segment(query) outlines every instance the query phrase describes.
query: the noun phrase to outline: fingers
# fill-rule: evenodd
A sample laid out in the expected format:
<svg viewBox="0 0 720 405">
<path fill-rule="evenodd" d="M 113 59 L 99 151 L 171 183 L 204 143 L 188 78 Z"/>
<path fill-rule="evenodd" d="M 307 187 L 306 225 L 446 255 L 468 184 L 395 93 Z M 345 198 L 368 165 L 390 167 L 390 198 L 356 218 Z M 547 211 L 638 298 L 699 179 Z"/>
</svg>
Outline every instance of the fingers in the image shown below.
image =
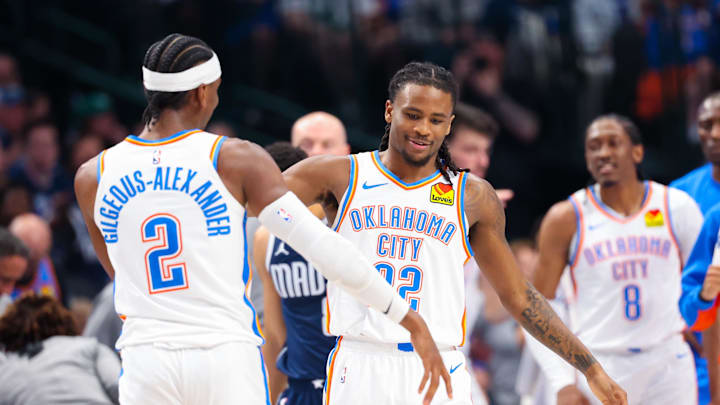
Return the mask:
<svg viewBox="0 0 720 405">
<path fill-rule="evenodd" d="M 445 382 L 446 390 L 449 400 L 453 398 L 452 391 L 452 385 L 450 376 L 448 372 L 445 367 L 441 367 L 441 376 Z"/>
<path fill-rule="evenodd" d="M 424 405 L 430 405 L 430 404 L 439 384 L 439 377 L 437 373 L 433 373 L 430 380 L 431 381 L 423 402 Z"/>
<path fill-rule="evenodd" d="M 418 389 L 418 393 L 421 393 L 425 385 L 428 380 L 429 376 L 428 368 L 426 366 L 424 374 L 419 387 Z"/>
</svg>

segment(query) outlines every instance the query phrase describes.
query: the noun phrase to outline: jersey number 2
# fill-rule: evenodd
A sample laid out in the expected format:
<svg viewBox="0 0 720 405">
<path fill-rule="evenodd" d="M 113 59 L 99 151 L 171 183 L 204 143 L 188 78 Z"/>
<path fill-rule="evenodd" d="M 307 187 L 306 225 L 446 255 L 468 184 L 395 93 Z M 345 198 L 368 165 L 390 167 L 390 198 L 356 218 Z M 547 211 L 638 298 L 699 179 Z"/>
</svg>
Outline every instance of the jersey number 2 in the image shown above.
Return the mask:
<svg viewBox="0 0 720 405">
<path fill-rule="evenodd" d="M 154 243 L 145 253 L 145 258 L 148 286 L 150 294 L 155 294 L 185 289 L 189 287 L 185 262 L 178 260 L 183 248 L 180 221 L 173 215 L 166 213 L 161 213 L 148 217 L 141 226 L 142 243 Z"/>
<path fill-rule="evenodd" d="M 408 302 L 413 310 L 417 311 L 421 300 L 416 295 L 421 291 L 422 287 L 423 274 L 421 268 L 409 265 L 401 268 L 397 274 L 397 278 L 400 283 L 397 287 L 398 294 Z M 378 262 L 375 267 L 391 286 L 395 286 L 395 272 L 396 270 L 392 264 L 384 262 Z"/>
</svg>

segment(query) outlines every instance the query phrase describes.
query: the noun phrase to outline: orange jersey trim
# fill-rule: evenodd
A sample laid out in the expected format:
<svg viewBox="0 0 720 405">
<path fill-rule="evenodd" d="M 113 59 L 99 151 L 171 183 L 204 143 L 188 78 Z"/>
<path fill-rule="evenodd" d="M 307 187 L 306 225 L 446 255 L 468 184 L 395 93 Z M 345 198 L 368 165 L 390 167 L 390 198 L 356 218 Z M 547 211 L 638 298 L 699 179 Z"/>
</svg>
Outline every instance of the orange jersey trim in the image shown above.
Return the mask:
<svg viewBox="0 0 720 405">
<path fill-rule="evenodd" d="M 404 184 L 396 179 L 395 176 L 388 172 L 388 171 L 379 161 L 378 163 L 377 153 L 371 153 L 372 160 L 377 169 L 388 179 L 395 184 L 400 187 L 406 190 L 410 190 L 419 188 L 427 185 L 433 182 L 442 177 L 441 172 L 416 184 L 408 185 Z"/>
<path fill-rule="evenodd" d="M 172 137 L 166 140 L 158 142 L 149 142 L 141 140 L 142 139 L 125 138 L 125 141 L 140 146 L 158 146 L 165 145 L 179 141 L 186 138 L 191 135 L 196 133 L 203 132 L 200 130 L 193 130 L 176 137 Z"/>
</svg>

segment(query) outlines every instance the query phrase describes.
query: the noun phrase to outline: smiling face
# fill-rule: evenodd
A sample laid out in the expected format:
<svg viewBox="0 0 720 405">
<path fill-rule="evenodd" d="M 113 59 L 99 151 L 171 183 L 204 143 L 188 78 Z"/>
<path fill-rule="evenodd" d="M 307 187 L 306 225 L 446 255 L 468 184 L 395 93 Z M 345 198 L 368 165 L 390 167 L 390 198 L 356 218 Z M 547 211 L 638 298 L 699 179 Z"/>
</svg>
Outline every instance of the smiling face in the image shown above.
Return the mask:
<svg viewBox="0 0 720 405">
<path fill-rule="evenodd" d="M 642 161 L 644 152 L 641 144 L 633 145 L 629 136 L 617 120 L 609 118 L 597 120 L 590 125 L 587 132 L 585 142 L 585 155 L 587 167 L 592 176 L 600 185 L 605 187 L 612 186 L 628 179 L 637 179 L 637 167 Z"/>
<path fill-rule="evenodd" d="M 420 167 L 435 159 L 444 139 L 449 133 L 452 121 L 454 119 L 452 98 L 450 94 L 431 86 L 408 83 L 396 94 L 395 99 L 386 101 L 385 116 L 386 122 L 390 123 L 390 132 L 389 147 L 400 154 L 407 163 Z"/>
</svg>

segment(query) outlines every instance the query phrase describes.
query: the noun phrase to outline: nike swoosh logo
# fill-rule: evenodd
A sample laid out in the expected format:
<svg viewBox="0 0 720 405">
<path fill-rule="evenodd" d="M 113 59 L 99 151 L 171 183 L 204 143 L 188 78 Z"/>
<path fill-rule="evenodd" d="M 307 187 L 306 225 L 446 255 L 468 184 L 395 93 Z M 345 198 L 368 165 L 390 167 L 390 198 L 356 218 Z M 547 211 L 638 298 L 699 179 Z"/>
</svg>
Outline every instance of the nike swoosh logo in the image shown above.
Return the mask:
<svg viewBox="0 0 720 405">
<path fill-rule="evenodd" d="M 588 228 L 591 232 L 592 231 L 596 229 L 599 228 L 605 224 L 606 223 L 600 223 L 596 224 L 593 224 L 588 226 Z"/>
<path fill-rule="evenodd" d="M 389 183 L 383 183 L 371 185 L 368 185 L 367 182 L 364 182 L 362 186 L 363 190 L 364 188 L 365 190 L 374 188 L 388 184 Z"/>
<path fill-rule="evenodd" d="M 462 362 L 460 363 L 459 364 L 455 366 L 450 368 L 449 373 L 451 374 L 459 368 L 463 363 Z"/>
<path fill-rule="evenodd" d="M 676 358 L 679 359 L 683 358 L 687 356 L 687 353 L 680 353 L 682 354 L 678 354 L 677 353 Z"/>
</svg>

